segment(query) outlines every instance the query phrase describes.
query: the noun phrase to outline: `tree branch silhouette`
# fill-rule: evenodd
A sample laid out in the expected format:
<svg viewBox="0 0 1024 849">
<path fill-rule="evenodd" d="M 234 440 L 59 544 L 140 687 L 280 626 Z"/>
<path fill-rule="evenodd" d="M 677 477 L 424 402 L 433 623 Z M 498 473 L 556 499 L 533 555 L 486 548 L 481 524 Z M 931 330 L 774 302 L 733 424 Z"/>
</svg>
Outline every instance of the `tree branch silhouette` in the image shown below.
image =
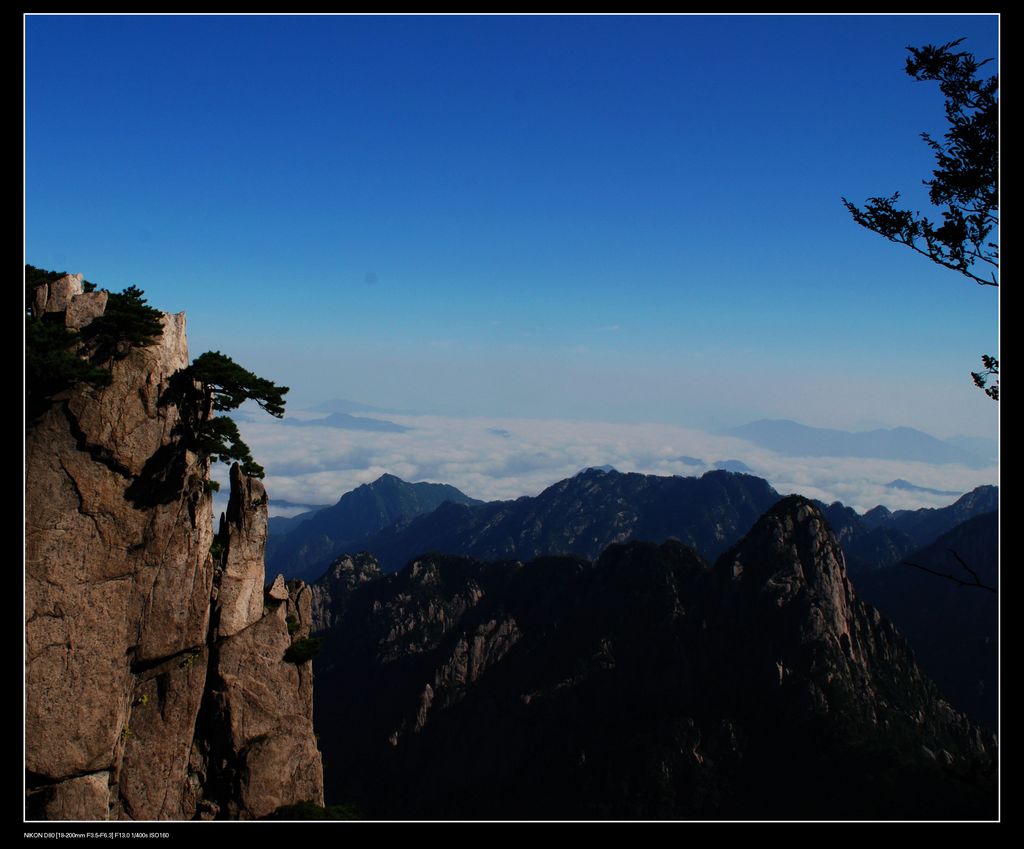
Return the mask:
<svg viewBox="0 0 1024 849">
<path fill-rule="evenodd" d="M 903 560 L 903 564 L 951 581 L 961 586 L 983 589 L 993 593 L 999 592 L 995 587 L 983 583 L 977 573 L 969 567 L 957 552 L 952 549 L 946 549 L 953 556 L 964 570 L 972 576 L 973 581 L 965 581 L 952 574 L 935 570 L 919 564 Z"/>
<path fill-rule="evenodd" d="M 920 135 L 935 155 L 936 166 L 930 179 L 922 181 L 929 191 L 929 200 L 942 216 L 941 224 L 918 211 L 899 207 L 900 193 L 869 198 L 862 208 L 842 197 L 842 201 L 855 222 L 892 242 L 906 246 L 940 266 L 953 270 L 981 286 L 998 287 L 999 259 L 998 231 L 999 221 L 999 125 L 998 74 L 985 78 L 978 71 L 992 59 L 977 60 L 970 52 L 956 50 L 963 38 L 937 46 L 910 47 L 905 72 L 916 80 L 937 82 L 945 100 L 945 112 L 948 128 L 941 141 L 924 132 Z M 976 385 L 998 402 L 998 358 L 984 354 L 985 371 L 970 373 Z"/>
</svg>

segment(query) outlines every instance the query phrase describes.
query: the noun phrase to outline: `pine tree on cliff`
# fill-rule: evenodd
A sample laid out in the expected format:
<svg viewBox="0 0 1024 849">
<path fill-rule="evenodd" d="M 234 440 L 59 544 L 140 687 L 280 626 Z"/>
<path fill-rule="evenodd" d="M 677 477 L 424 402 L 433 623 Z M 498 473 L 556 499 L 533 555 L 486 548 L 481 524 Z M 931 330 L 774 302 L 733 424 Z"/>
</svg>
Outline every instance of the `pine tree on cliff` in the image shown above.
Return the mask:
<svg viewBox="0 0 1024 849">
<path fill-rule="evenodd" d="M 79 331 L 68 328 L 60 321 L 51 320 L 55 314 L 37 315 L 35 304 L 36 291 L 41 286 L 54 283 L 68 275 L 64 272 L 54 272 L 25 264 L 26 321 L 25 334 L 26 420 L 29 425 L 48 407 L 53 396 L 82 384 L 104 386 L 110 383 L 109 360 L 124 358 L 134 348 L 152 345 L 160 338 L 163 328 L 160 311 L 147 305 L 142 289 L 132 286 L 119 293 L 109 293 L 103 313 Z M 83 280 L 83 292 L 96 291 L 95 284 Z"/>
<path fill-rule="evenodd" d="M 132 348 L 153 345 L 162 335 L 163 325 L 160 311 L 147 305 L 143 290 L 131 285 L 122 292 L 110 294 L 103 314 L 82 329 L 82 336 L 92 350 L 94 360 L 102 360 L 110 357 L 123 358 Z"/>
<path fill-rule="evenodd" d="M 127 356 L 132 349 L 156 344 L 163 332 L 161 312 L 147 304 L 142 290 L 132 285 L 120 293 L 109 293 L 103 312 L 79 331 L 68 329 L 60 322 L 48 320 L 54 316 L 36 315 L 36 291 L 41 286 L 54 283 L 69 275 L 25 265 L 26 321 L 26 421 L 29 426 L 46 409 L 57 394 L 83 384 L 102 386 L 110 384 L 110 367 L 113 361 Z M 189 368 L 186 373 L 201 384 L 205 395 L 203 408 L 221 412 L 236 409 L 248 399 L 278 419 L 284 416 L 284 396 L 289 390 L 249 371 L 218 351 L 202 353 Z M 241 438 L 236 423 L 228 416 L 214 416 L 201 421 L 195 432 L 195 450 L 215 461 L 238 462 L 244 474 L 262 478 L 266 472 L 254 459 L 249 448 Z M 95 291 L 95 284 L 83 281 L 83 291 Z"/>
<path fill-rule="evenodd" d="M 289 387 L 282 387 L 247 370 L 219 351 L 203 353 L 190 366 L 191 376 L 202 384 L 209 407 L 216 411 L 228 411 L 236 409 L 247 400 L 253 400 L 265 411 L 278 418 L 283 418 L 285 403 L 283 396 L 289 391 Z M 236 423 L 228 416 L 213 416 L 200 425 L 197 436 L 199 452 L 208 456 L 214 461 L 239 462 L 244 474 L 261 478 L 265 475 L 264 468 L 255 462 L 248 447 L 241 439 Z"/>
</svg>

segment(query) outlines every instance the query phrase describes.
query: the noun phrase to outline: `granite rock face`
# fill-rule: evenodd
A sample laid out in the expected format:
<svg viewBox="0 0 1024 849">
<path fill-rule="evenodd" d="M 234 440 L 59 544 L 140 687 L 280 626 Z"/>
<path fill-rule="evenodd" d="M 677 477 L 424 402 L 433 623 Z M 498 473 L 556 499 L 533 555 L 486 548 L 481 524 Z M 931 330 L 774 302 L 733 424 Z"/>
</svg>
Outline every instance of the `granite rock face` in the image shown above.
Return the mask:
<svg viewBox="0 0 1024 849">
<path fill-rule="evenodd" d="M 33 305 L 35 314 L 56 313 L 68 310 L 73 300 L 84 293 L 84 274 L 69 274 L 55 281 L 37 287 Z"/>
<path fill-rule="evenodd" d="M 749 711 L 749 681 L 773 686 L 776 715 L 795 722 L 830 720 L 840 705 L 847 722 L 878 731 L 900 727 L 902 733 L 922 733 L 929 748 L 953 748 L 966 757 L 982 757 L 994 750 L 993 740 L 947 703 L 919 668 L 910 647 L 891 622 L 857 598 L 847 574 L 842 550 L 818 508 L 806 499 L 791 495 L 769 511 L 741 543 L 722 556 L 716 569 L 713 596 L 718 613 L 710 631 L 719 648 L 718 664 L 736 671 L 730 678 L 744 685 L 725 694 L 734 712 Z"/>
<path fill-rule="evenodd" d="M 87 820 L 106 819 L 109 805 L 109 772 L 101 771 L 70 779 L 54 786 L 42 801 L 42 818 L 52 820 Z"/>
<path fill-rule="evenodd" d="M 208 761 L 212 783 L 217 789 L 221 811 L 230 818 L 250 819 L 266 816 L 282 805 L 306 799 L 323 805 L 322 766 L 312 727 L 312 662 L 297 664 L 283 661 L 291 642 L 286 623 L 287 603 L 276 603 L 273 611 L 249 627 L 219 642 L 211 669 L 209 715 L 200 723 L 208 729 L 206 740 L 211 757 Z"/>
<path fill-rule="evenodd" d="M 111 769 L 130 711 L 136 663 L 179 652 L 205 641 L 212 569 L 207 557 L 213 537 L 210 521 L 203 519 L 213 507 L 201 484 L 207 466 L 180 445 L 178 408 L 160 403 L 174 373 L 188 366 L 183 315 L 164 317 L 164 333 L 157 343 L 113 362 L 110 386 L 80 389 L 52 405 L 26 437 L 26 730 L 28 771 L 47 779 Z M 180 465 L 181 484 L 170 498 L 157 495 L 156 479 L 166 468 L 155 468 L 166 456 Z M 67 304 L 68 299 L 51 291 L 47 303 Z"/>
<path fill-rule="evenodd" d="M 287 601 L 289 598 L 289 593 L 282 574 L 279 573 L 267 591 L 267 597 L 275 601 Z"/>
<path fill-rule="evenodd" d="M 143 675 L 137 681 L 119 774 L 118 793 L 124 817 L 132 819 L 190 819 L 196 811 L 187 802 L 184 792 L 197 717 L 206 686 L 209 651 L 204 647 L 174 657 Z"/>
<path fill-rule="evenodd" d="M 65 326 L 71 329 L 79 330 L 87 325 L 96 318 L 104 314 L 109 294 L 105 291 L 96 291 L 77 295 L 72 298 L 66 309 Z"/>
<path fill-rule="evenodd" d="M 221 534 L 224 538 L 224 561 L 216 607 L 218 636 L 225 637 L 235 634 L 257 621 L 263 614 L 264 570 L 263 553 L 266 540 L 267 510 L 267 494 L 259 479 L 244 476 L 236 463 L 231 470 L 231 494 Z"/>
<path fill-rule="evenodd" d="M 290 625 L 290 630 L 296 639 L 308 637 L 315 628 L 312 607 L 314 597 L 313 592 L 313 587 L 307 585 L 300 579 L 294 579 L 286 584 L 287 595 L 286 620 Z"/>
<path fill-rule="evenodd" d="M 262 548 L 267 531 L 263 484 L 232 469 L 232 505 L 220 543 L 224 561 L 210 553 L 214 540 L 208 461 L 188 449 L 196 417 L 211 413 L 197 385 L 181 375 L 189 364 L 184 314 L 163 315 L 163 335 L 154 343 L 109 360 L 112 382 L 106 387 L 83 386 L 58 395 L 26 433 L 25 656 L 27 816 L 32 819 L 151 819 L 264 815 L 268 801 L 323 800 L 316 779 L 321 766 L 311 729 L 311 664 L 287 664 L 282 658 L 290 638 L 283 614 L 264 610 Z M 259 778 L 260 794 L 213 800 L 200 750 L 210 747 L 199 721 L 221 653 L 213 620 L 223 621 L 225 605 L 236 636 L 251 627 L 275 652 L 254 658 L 247 671 L 252 686 L 280 689 L 264 711 L 291 728 L 285 745 L 297 760 L 289 772 Z M 76 330 L 103 312 L 106 292 L 82 293 L 82 275 L 70 275 L 36 290 L 35 311 Z M 240 692 L 228 700 L 230 710 L 243 710 Z M 220 587 L 229 574 L 228 593 Z"/>
</svg>

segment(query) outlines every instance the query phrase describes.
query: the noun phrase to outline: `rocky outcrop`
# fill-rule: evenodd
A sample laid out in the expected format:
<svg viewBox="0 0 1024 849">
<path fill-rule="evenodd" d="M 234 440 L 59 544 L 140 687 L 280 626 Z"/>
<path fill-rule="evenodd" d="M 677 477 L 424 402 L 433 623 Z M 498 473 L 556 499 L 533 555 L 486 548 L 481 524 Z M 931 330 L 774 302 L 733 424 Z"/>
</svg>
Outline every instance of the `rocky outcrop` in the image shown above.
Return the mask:
<svg viewBox="0 0 1024 849">
<path fill-rule="evenodd" d="M 323 799 L 317 777 L 321 766 L 311 728 L 311 666 L 283 660 L 290 637 L 283 610 L 264 610 L 262 548 L 267 528 L 263 484 L 232 469 L 232 506 L 219 545 L 226 559 L 215 554 L 208 461 L 189 450 L 193 417 L 206 415 L 198 388 L 182 374 L 189 363 L 184 314 L 164 315 L 160 339 L 110 360 L 111 383 L 105 387 L 84 386 L 60 394 L 32 424 L 26 436 L 25 622 L 25 716 L 27 815 L 34 819 L 162 819 L 212 815 L 261 816 L 272 798 L 284 803 Z M 227 698 L 229 713 L 251 715 L 251 693 L 262 687 L 275 693 L 262 710 L 277 723 L 266 722 L 265 750 L 284 745 L 292 762 L 277 775 L 275 789 L 265 766 L 251 766 L 263 778 L 241 778 L 264 789 L 214 802 L 201 751 L 209 746 L 199 719 L 225 652 L 232 658 L 243 650 L 222 645 L 225 620 L 233 638 L 258 642 L 267 652 L 250 652 L 245 685 Z M 83 293 L 81 275 L 72 275 L 36 289 L 35 310 L 76 330 L 103 312 L 106 292 Z M 253 747 L 253 740 L 243 735 L 225 745 Z M 283 726 L 285 743 L 270 740 Z M 246 764 L 262 763 L 248 754 Z"/>
<path fill-rule="evenodd" d="M 305 800 L 323 805 L 322 765 L 312 726 L 312 662 L 294 663 L 283 660 L 292 642 L 287 621 L 289 607 L 301 608 L 301 589 L 296 590 L 296 601 L 280 602 L 270 601 L 272 610 L 252 625 L 216 644 L 205 716 L 201 720 L 207 779 L 221 814 L 233 818 L 258 818 L 267 816 L 283 805 Z"/>
<path fill-rule="evenodd" d="M 275 601 L 287 601 L 289 598 L 289 593 L 282 574 L 278 574 L 274 581 L 267 591 L 267 597 Z"/>
<path fill-rule="evenodd" d="M 846 720 L 865 729 L 895 728 L 921 735 L 925 746 L 932 749 L 953 748 L 964 756 L 984 756 L 992 741 L 944 700 L 916 663 L 910 647 L 889 621 L 857 598 L 847 574 L 842 550 L 817 507 L 799 496 L 790 496 L 771 509 L 740 544 L 722 556 L 715 571 L 714 607 L 718 611 L 711 624 L 720 664 L 737 672 L 731 677 L 731 711 L 750 710 L 749 687 L 752 680 L 774 688 L 775 715 L 794 722 L 829 718 L 841 704 Z"/>
<path fill-rule="evenodd" d="M 71 329 L 79 330 L 87 325 L 95 319 L 104 314 L 109 294 L 105 291 L 96 291 L 89 293 L 83 293 L 72 298 L 66 309 L 65 326 Z"/>
<path fill-rule="evenodd" d="M 68 310 L 73 301 L 80 299 L 84 291 L 84 274 L 70 274 L 51 282 L 42 284 L 36 288 L 33 303 L 34 314 L 40 316 L 49 313 L 60 313 Z"/>
<path fill-rule="evenodd" d="M 121 748 L 121 736 L 128 723 L 134 686 L 133 666 L 204 643 L 213 573 L 207 557 L 212 540 L 210 496 L 202 489 L 206 466 L 180 445 L 178 407 L 161 403 L 174 374 L 189 364 L 183 341 L 184 317 L 167 315 L 159 342 L 112 363 L 110 386 L 77 390 L 53 404 L 26 436 L 26 707 L 27 771 L 44 780 L 110 770 Z M 80 278 L 65 278 L 52 285 L 46 305 L 65 309 L 82 295 Z M 156 497 L 157 480 L 173 457 L 181 484 L 171 498 Z"/>
<path fill-rule="evenodd" d="M 289 625 L 289 629 L 295 639 L 307 638 L 312 631 L 316 630 L 312 607 L 314 598 L 313 588 L 299 579 L 294 579 L 286 584 L 287 598 L 286 621 Z"/>
<path fill-rule="evenodd" d="M 369 579 L 356 582 L 354 564 L 340 562 L 321 581 L 338 607 L 318 669 L 317 711 L 330 795 L 382 818 L 712 818 L 802 819 L 992 817 L 996 812 L 995 743 L 942 700 L 891 623 L 857 599 L 846 573 L 841 549 L 816 506 L 795 496 L 777 503 L 712 567 L 679 542 L 613 545 L 595 562 L 559 557 L 491 563 L 444 555 L 420 556 L 398 573 L 373 577 L 369 561 L 358 570 Z"/>
<path fill-rule="evenodd" d="M 336 560 L 325 575 L 309 587 L 311 603 L 311 622 L 313 631 L 323 631 L 333 626 L 345 612 L 348 600 L 355 589 L 369 581 L 380 578 L 383 574 L 376 560 L 365 552 L 354 555 L 344 555 Z"/>
<path fill-rule="evenodd" d="M 90 820 L 106 818 L 109 802 L 109 790 L 110 772 L 101 771 L 74 778 L 71 778 L 54 786 L 41 803 L 41 818 L 52 820 Z"/>
<path fill-rule="evenodd" d="M 219 534 L 224 541 L 223 569 L 220 578 L 216 605 L 217 633 L 221 638 L 235 634 L 252 624 L 261 617 L 263 606 L 264 572 L 263 553 L 266 540 L 267 510 L 267 495 L 259 479 L 244 476 L 236 463 L 231 470 L 231 494 L 226 515 Z"/>
</svg>

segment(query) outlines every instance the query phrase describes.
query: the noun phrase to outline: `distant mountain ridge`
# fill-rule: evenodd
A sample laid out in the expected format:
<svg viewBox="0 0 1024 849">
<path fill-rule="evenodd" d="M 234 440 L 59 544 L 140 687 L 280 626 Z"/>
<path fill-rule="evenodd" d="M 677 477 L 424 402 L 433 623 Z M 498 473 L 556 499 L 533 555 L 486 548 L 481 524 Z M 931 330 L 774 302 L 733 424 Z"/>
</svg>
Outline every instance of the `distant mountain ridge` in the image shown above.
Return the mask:
<svg viewBox="0 0 1024 849">
<path fill-rule="evenodd" d="M 963 493 L 957 491 L 941 490 L 933 488 L 925 487 L 913 484 L 903 479 L 896 479 L 885 484 L 886 488 L 912 492 L 917 492 L 942 496 L 958 496 Z"/>
<path fill-rule="evenodd" d="M 844 548 L 851 577 L 858 581 L 862 575 L 897 562 L 914 550 L 927 545 L 966 520 L 998 510 L 999 500 L 998 487 L 986 485 L 975 488 L 946 507 L 891 511 L 880 505 L 862 514 L 838 502 L 828 505 L 817 502 Z"/>
<path fill-rule="evenodd" d="M 323 418 L 313 419 L 301 419 L 289 418 L 284 420 L 284 424 L 300 427 L 327 427 L 340 429 L 398 433 L 411 431 L 412 428 L 383 419 L 360 417 L 341 412 L 334 412 Z"/>
<path fill-rule="evenodd" d="M 313 516 L 322 509 L 327 509 L 326 506 L 298 514 L 292 517 L 274 516 L 268 519 L 268 556 L 282 540 L 283 536 L 291 532 L 305 521 Z"/>
<path fill-rule="evenodd" d="M 389 415 L 416 415 L 416 411 L 381 407 L 352 400 L 335 398 L 323 401 L 312 405 L 309 409 L 327 413 L 371 413 Z"/>
<path fill-rule="evenodd" d="M 811 427 L 794 421 L 782 419 L 777 420 L 763 419 L 730 429 L 724 432 L 786 456 L 827 456 L 865 458 L 894 459 L 940 464 L 956 463 L 979 469 L 990 464 L 989 460 L 959 445 L 938 439 L 913 428 L 903 427 L 857 432 Z"/>
<path fill-rule="evenodd" d="M 384 474 L 374 482 L 362 485 L 343 495 L 335 505 L 316 511 L 297 524 L 291 519 L 290 532 L 268 538 L 267 557 L 268 568 L 283 572 L 288 577 L 314 581 L 338 554 L 342 553 L 351 541 L 362 539 L 401 520 L 432 511 L 446 501 L 464 505 L 474 505 L 483 503 L 469 497 L 453 486 L 426 482 L 408 483 L 391 474 Z"/>
<path fill-rule="evenodd" d="M 570 554 L 594 559 L 610 544 L 635 539 L 659 542 L 674 538 L 692 546 L 707 557 L 714 557 L 740 538 L 767 509 L 781 497 L 763 478 L 723 471 L 709 471 L 699 478 L 646 475 L 588 468 L 534 496 L 473 506 L 455 503 L 442 504 L 436 511 L 412 518 L 351 543 L 343 553 L 369 552 L 379 559 L 386 572 L 399 569 L 411 558 L 428 551 L 467 555 L 484 559 L 529 559 L 537 556 Z"/>
<path fill-rule="evenodd" d="M 330 506 L 329 504 L 300 504 L 281 499 L 270 499 L 269 504 L 270 512 L 276 509 L 297 510 L 302 511 L 289 516 L 279 515 L 271 515 L 268 520 L 268 536 L 278 536 L 288 533 L 304 521 L 313 516 L 317 512 Z"/>
<path fill-rule="evenodd" d="M 891 511 L 881 505 L 863 514 L 863 522 L 869 528 L 894 528 L 908 534 L 916 546 L 923 546 L 967 519 L 997 510 L 999 506 L 999 488 L 992 485 L 982 485 L 963 495 L 952 504 L 939 508 L 906 509 Z"/>
<path fill-rule="evenodd" d="M 945 441 L 952 445 L 956 446 L 975 454 L 990 464 L 997 464 L 999 456 L 999 445 L 998 440 L 989 438 L 958 435 L 949 438 Z"/>
<path fill-rule="evenodd" d="M 661 476 L 621 473 L 608 466 L 587 468 L 533 496 L 524 496 L 512 501 L 480 502 L 442 484 L 408 484 L 391 474 L 343 496 L 336 506 L 280 523 L 285 535 L 272 534 L 268 540 L 268 563 L 288 576 L 313 581 L 340 555 L 366 551 L 378 558 L 386 572 L 399 569 L 411 558 L 430 551 L 494 559 L 570 554 L 596 559 L 607 545 L 636 538 L 656 542 L 677 538 L 712 559 L 740 537 L 780 496 L 766 480 L 750 475 L 711 470 L 700 477 Z M 948 507 L 892 511 L 880 506 L 862 515 L 840 503 L 820 504 L 845 549 L 853 576 L 895 561 L 909 551 L 926 544 L 968 518 L 994 510 L 998 504 L 998 488 L 985 485 L 965 495 Z"/>
<path fill-rule="evenodd" d="M 269 510 L 273 511 L 278 508 L 289 509 L 300 509 L 304 512 L 314 512 L 332 505 L 326 503 L 314 504 L 302 502 L 293 502 L 285 499 L 271 498 L 268 503 Z"/>
</svg>

